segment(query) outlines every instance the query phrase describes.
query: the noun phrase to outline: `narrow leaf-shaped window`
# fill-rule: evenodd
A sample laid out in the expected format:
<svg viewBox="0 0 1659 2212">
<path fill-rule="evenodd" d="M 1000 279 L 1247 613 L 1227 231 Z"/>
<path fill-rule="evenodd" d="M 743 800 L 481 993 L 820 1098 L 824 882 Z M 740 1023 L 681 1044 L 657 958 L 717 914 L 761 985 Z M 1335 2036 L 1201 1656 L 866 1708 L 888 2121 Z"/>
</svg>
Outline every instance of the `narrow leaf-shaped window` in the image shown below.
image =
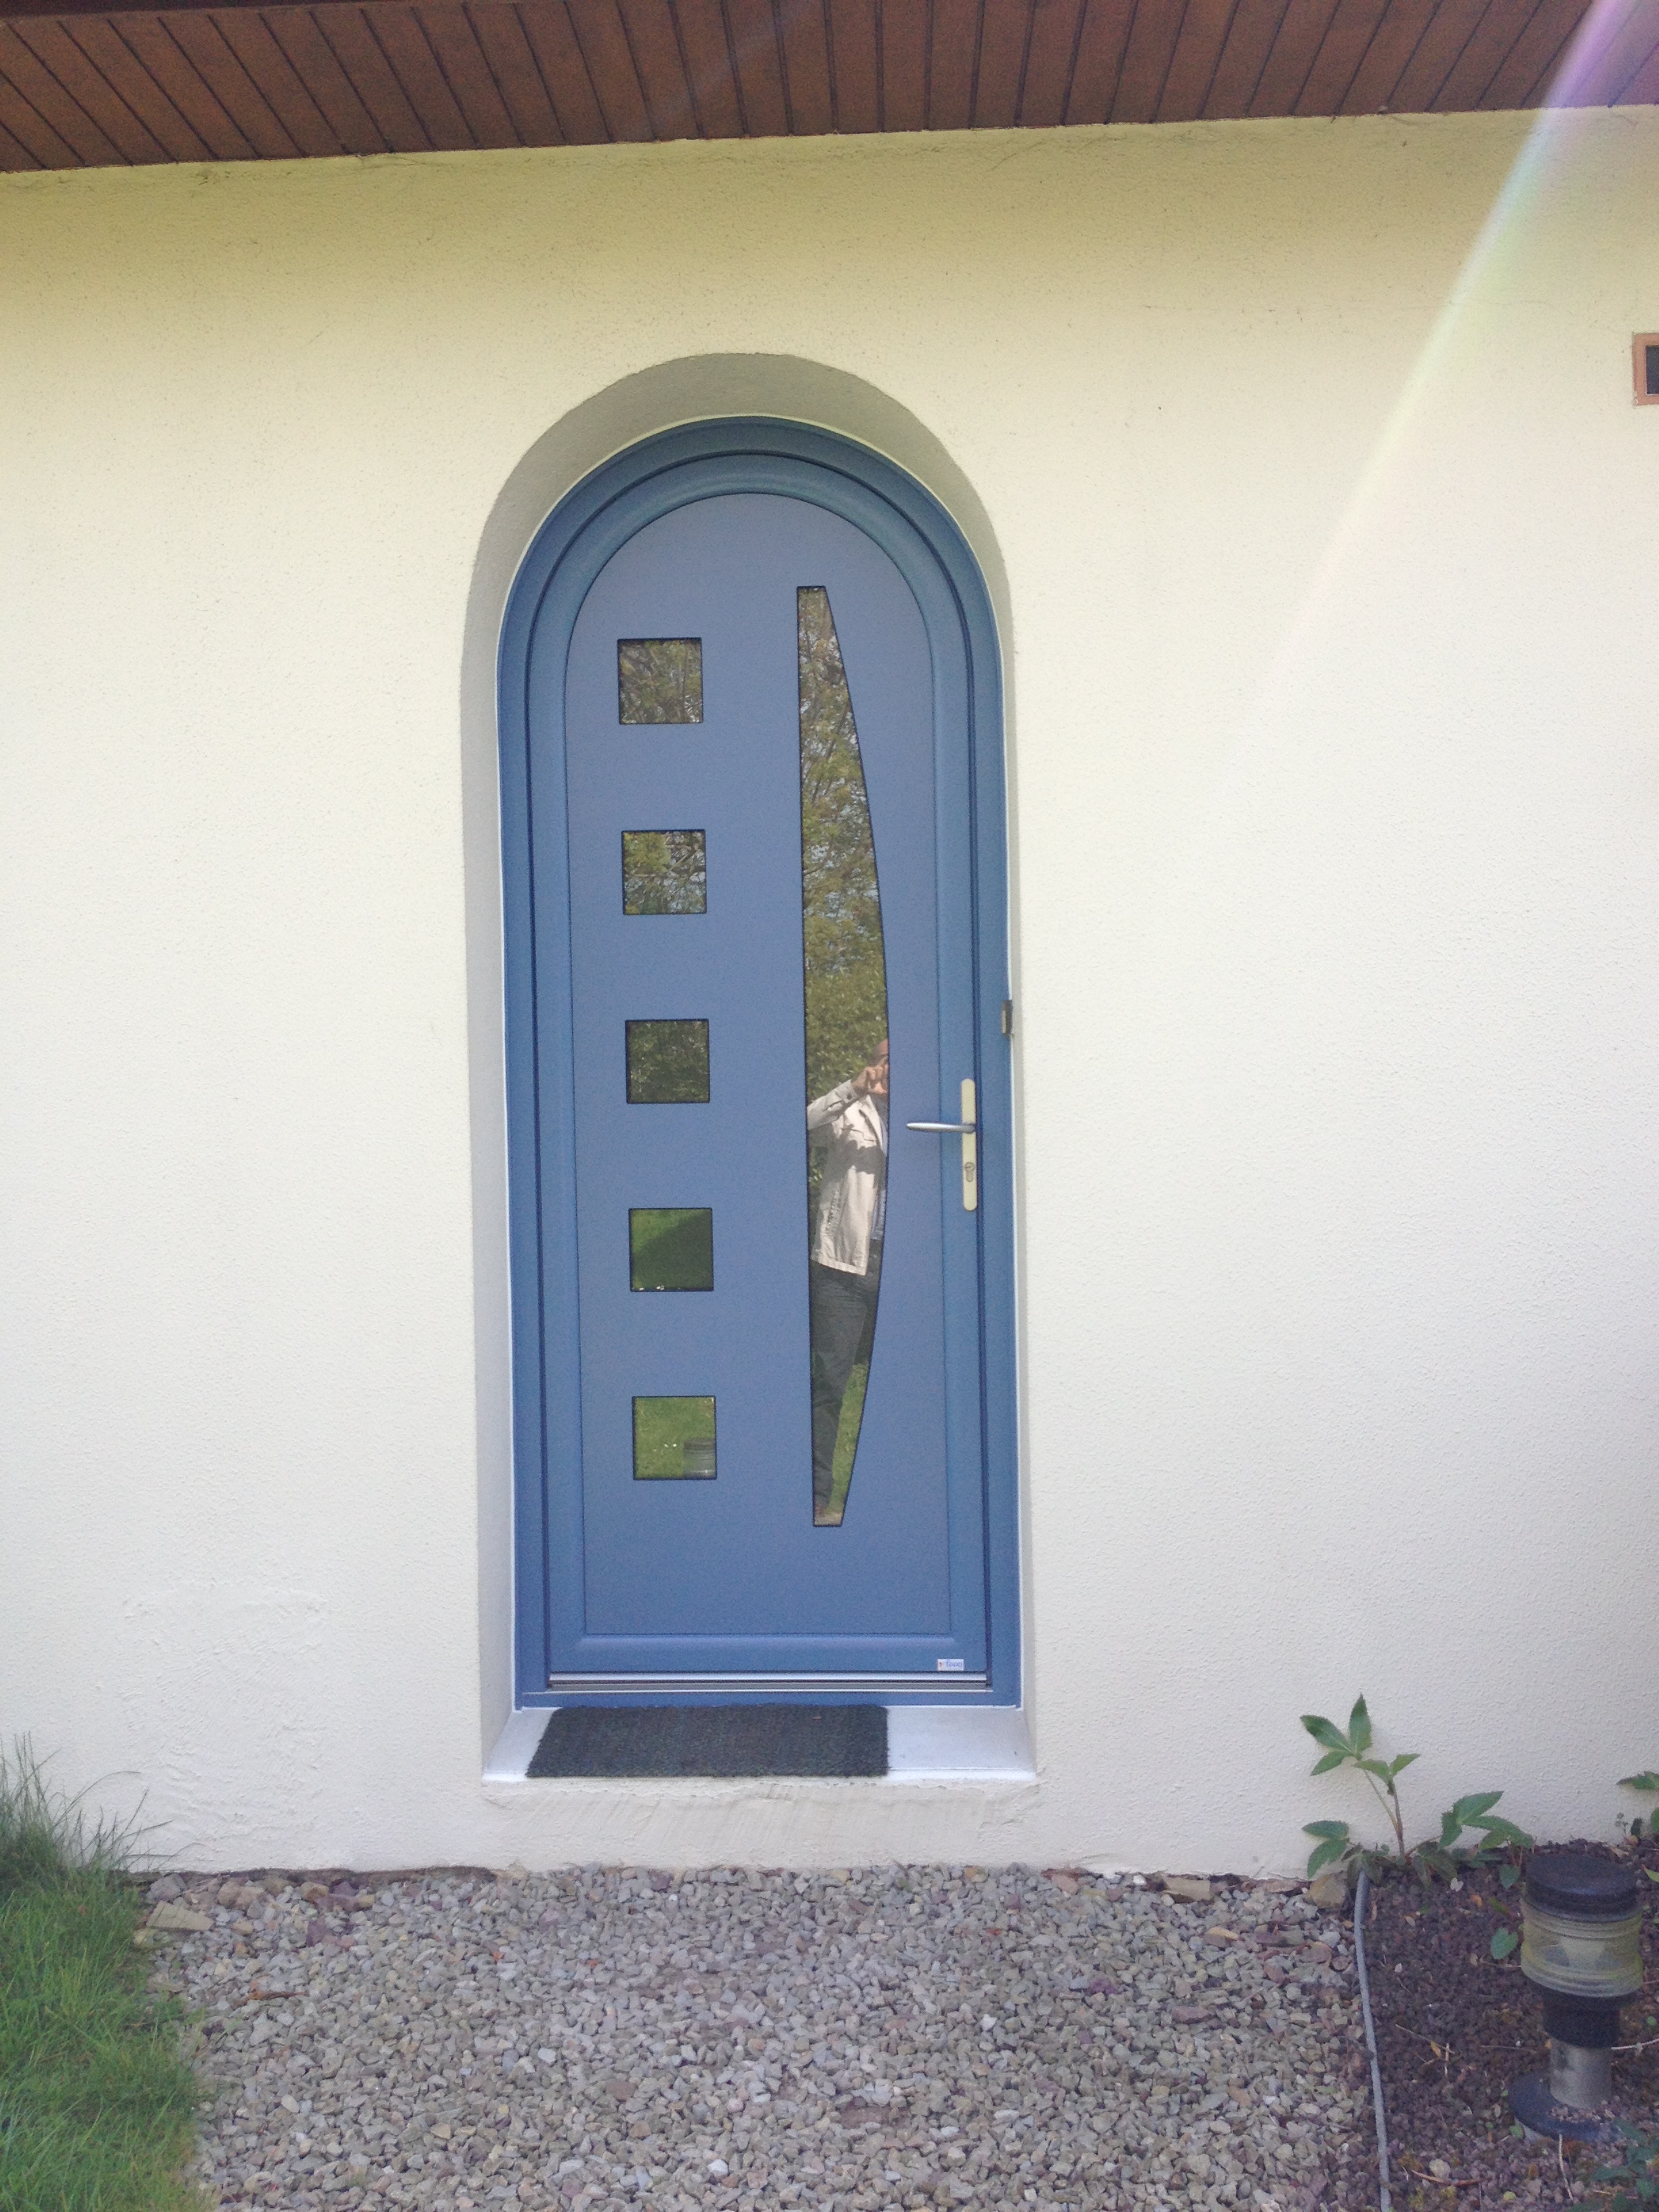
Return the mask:
<svg viewBox="0 0 1659 2212">
<path fill-rule="evenodd" d="M 880 903 L 870 810 L 853 708 L 828 593 L 813 586 L 798 591 L 811 1343 L 814 1523 L 842 1526 L 854 1471 L 875 1330 L 886 1214 L 888 1119 L 887 992 Z"/>
</svg>

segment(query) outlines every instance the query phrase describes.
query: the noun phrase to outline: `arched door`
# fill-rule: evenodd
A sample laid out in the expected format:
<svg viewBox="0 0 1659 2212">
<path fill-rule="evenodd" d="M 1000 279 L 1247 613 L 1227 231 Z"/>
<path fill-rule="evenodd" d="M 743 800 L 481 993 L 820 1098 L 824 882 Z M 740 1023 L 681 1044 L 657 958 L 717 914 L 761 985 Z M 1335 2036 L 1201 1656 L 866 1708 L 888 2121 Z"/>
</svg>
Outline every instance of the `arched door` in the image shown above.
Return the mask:
<svg viewBox="0 0 1659 2212">
<path fill-rule="evenodd" d="M 724 425 L 655 441 L 580 487 L 543 532 L 514 596 L 501 662 L 510 968 L 521 1694 L 1012 1694 L 1012 1487 L 1000 805 L 994 644 L 967 549 L 919 486 L 839 441 L 773 424 Z"/>
</svg>

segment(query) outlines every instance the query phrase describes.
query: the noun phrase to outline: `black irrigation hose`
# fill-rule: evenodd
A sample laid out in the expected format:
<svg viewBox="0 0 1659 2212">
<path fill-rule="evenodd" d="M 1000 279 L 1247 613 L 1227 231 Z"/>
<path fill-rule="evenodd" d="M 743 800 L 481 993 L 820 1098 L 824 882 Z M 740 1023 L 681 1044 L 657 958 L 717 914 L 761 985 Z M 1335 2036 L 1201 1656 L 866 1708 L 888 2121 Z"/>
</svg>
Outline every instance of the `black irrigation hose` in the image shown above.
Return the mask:
<svg viewBox="0 0 1659 2212">
<path fill-rule="evenodd" d="M 1364 1933 L 1369 1892 L 1369 1874 L 1362 1865 L 1355 1893 L 1353 1927 L 1354 1953 L 1366 2044 L 1369 2055 L 1378 2158 L 1380 2212 L 1391 2212 L 1389 2154 L 1382 2078 L 1370 2002 Z"/>
</svg>

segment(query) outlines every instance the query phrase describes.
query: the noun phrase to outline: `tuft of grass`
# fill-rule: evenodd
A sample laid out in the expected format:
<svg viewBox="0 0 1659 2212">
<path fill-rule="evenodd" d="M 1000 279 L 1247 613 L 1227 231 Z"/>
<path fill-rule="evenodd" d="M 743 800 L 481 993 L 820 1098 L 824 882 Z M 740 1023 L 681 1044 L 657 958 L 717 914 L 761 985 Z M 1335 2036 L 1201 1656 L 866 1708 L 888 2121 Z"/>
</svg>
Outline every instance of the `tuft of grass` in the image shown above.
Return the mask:
<svg viewBox="0 0 1659 2212">
<path fill-rule="evenodd" d="M 15 1889 L 32 1884 L 50 1886 L 75 1872 L 119 1876 L 131 1863 L 140 1832 L 136 1822 L 90 1821 L 82 1800 L 68 1798 L 51 1785 L 27 1738 L 17 1741 L 9 1752 L 0 1745 L 0 1900 Z"/>
<path fill-rule="evenodd" d="M 180 2180 L 200 2093 L 179 2045 L 180 2007 L 148 1990 L 146 1955 L 133 1947 L 141 1905 L 124 1872 L 136 1831 L 87 1818 L 80 1803 L 53 1791 L 25 1741 L 0 1755 L 0 2212 L 181 2212 L 202 2206 L 201 2194 Z"/>
</svg>

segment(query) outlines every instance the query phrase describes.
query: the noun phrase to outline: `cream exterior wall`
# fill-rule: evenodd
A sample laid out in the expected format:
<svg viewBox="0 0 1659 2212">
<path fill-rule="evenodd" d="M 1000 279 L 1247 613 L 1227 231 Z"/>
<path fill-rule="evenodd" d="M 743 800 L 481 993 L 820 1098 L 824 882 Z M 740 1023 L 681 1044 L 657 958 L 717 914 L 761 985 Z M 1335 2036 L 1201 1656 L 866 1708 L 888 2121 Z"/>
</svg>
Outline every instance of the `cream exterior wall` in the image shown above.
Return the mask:
<svg viewBox="0 0 1659 2212">
<path fill-rule="evenodd" d="M 1659 414 L 1630 404 L 1629 334 L 1659 325 L 1659 114 L 1626 111 L 1565 123 L 1536 159 L 1515 116 L 560 151 L 0 179 L 0 668 L 3 668 L 5 1379 L 0 1411 L 0 1717 L 106 1806 L 145 1802 L 159 1847 L 189 1865 L 957 1859 L 1244 1869 L 1294 1863 L 1303 1820 L 1363 1809 L 1310 1764 L 1295 1717 L 1367 1692 L 1392 1744 L 1418 1750 L 1416 1817 L 1481 1785 L 1543 1835 L 1609 1832 L 1619 1775 L 1659 1755 L 1650 1670 L 1659 1425 L 1659 801 L 1651 599 L 1659 568 Z M 513 562 L 558 489 L 626 437 L 727 405 L 797 412 L 886 447 L 954 506 L 984 560 L 1004 626 L 1010 705 L 1028 1705 L 1037 1778 L 992 1784 L 485 1785 L 483 1759 L 507 1711 L 506 1341 L 490 652 Z M 1469 256 L 1517 158 L 1522 175 L 1488 246 Z"/>
</svg>

